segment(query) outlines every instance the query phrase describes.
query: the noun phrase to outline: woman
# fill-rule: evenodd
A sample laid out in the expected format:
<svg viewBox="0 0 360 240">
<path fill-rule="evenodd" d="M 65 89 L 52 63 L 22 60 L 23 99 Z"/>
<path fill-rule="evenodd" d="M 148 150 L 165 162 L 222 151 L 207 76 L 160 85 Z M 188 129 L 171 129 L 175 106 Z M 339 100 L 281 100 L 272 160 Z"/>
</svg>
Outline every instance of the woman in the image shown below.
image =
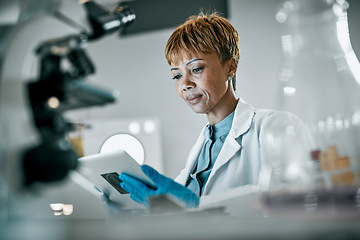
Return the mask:
<svg viewBox="0 0 360 240">
<path fill-rule="evenodd" d="M 297 118 L 290 114 L 267 110 L 256 109 L 242 100 L 236 97 L 236 72 L 240 56 L 239 41 L 238 33 L 228 20 L 216 14 L 206 15 L 202 13 L 191 17 L 173 32 L 168 41 L 165 50 L 165 55 L 171 69 L 176 90 L 179 96 L 197 113 L 206 114 L 209 123 L 202 131 L 190 154 L 184 169 L 174 181 L 160 174 L 147 165 L 142 166 L 144 173 L 150 177 L 158 187 L 156 190 L 150 188 L 143 183 L 126 174 L 120 174 L 121 187 L 130 193 L 132 199 L 147 206 L 149 197 L 156 195 L 169 194 L 179 199 L 189 207 L 197 207 L 200 196 L 223 192 L 234 187 L 253 185 L 259 188 L 267 188 L 270 182 L 271 165 L 266 160 L 267 147 L 262 133 L 271 123 L 288 121 L 298 123 Z"/>
</svg>

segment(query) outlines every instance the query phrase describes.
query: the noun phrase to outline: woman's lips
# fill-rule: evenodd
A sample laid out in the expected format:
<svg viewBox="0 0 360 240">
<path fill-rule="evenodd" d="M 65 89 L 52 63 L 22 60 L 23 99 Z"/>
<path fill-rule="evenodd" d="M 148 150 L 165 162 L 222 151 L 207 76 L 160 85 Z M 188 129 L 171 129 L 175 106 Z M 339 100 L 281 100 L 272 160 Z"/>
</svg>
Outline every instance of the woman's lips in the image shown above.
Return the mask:
<svg viewBox="0 0 360 240">
<path fill-rule="evenodd" d="M 188 103 L 192 105 L 198 103 L 200 100 L 202 96 L 202 94 L 192 94 L 188 96 L 187 97 L 186 99 Z"/>
</svg>

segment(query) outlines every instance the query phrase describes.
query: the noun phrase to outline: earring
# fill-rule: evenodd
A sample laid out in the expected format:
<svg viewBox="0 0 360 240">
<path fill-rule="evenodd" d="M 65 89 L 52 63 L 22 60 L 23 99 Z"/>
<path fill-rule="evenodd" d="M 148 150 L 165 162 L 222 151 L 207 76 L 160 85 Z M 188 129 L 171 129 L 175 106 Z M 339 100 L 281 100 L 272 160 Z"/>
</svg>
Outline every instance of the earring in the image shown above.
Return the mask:
<svg viewBox="0 0 360 240">
<path fill-rule="evenodd" d="M 231 78 L 233 77 L 229 76 L 228 75 L 227 80 L 231 81 L 233 79 Z"/>
</svg>

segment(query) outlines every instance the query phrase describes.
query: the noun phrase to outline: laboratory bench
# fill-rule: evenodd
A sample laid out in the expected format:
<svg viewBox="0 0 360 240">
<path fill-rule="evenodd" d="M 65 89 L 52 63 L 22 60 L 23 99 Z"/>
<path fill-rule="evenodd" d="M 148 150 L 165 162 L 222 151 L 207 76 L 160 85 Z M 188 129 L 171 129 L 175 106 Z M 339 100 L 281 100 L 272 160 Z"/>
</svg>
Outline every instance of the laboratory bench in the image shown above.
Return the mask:
<svg viewBox="0 0 360 240">
<path fill-rule="evenodd" d="M 324 220 L 318 219 L 303 219 L 276 217 L 247 217 L 245 218 L 216 213 L 201 214 L 175 213 L 168 213 L 164 214 L 130 215 L 119 216 L 115 218 L 101 219 L 67 219 L 66 216 L 51 220 L 14 219 L 1 223 L 1 233 L 0 238 L 4 240 L 20 239 L 33 240 L 47 240 L 84 239 L 88 240 L 97 239 L 152 239 L 156 240 L 167 239 L 248 239 L 290 239 L 294 240 L 301 239 L 332 239 L 336 240 L 351 239 L 360 239 L 360 219 L 339 220 L 333 219 Z"/>
<path fill-rule="evenodd" d="M 53 240 L 84 239 L 88 240 L 129 239 L 152 239 L 156 240 L 183 239 L 225 239 L 266 239 L 315 240 L 324 239 L 335 240 L 360 239 L 360 202 L 359 191 L 342 201 L 338 201 L 336 206 L 323 200 L 322 195 L 318 195 L 317 202 L 313 196 L 307 197 L 304 205 L 304 195 L 297 195 L 291 194 L 292 198 L 279 194 L 271 195 L 245 194 L 235 189 L 224 194 L 205 196 L 201 198 L 200 207 L 193 209 L 174 208 L 164 209 L 166 199 L 157 198 L 160 208 L 154 207 L 148 210 L 139 204 L 134 204 L 128 195 L 124 195 L 123 201 L 127 203 L 128 208 L 120 208 L 115 211 L 104 204 L 103 200 L 94 197 L 87 191 L 74 185 L 64 185 L 64 187 L 71 188 L 66 190 L 58 186 L 51 192 L 44 192 L 38 198 L 13 198 L 8 203 L 7 214 L 0 215 L 0 240 Z M 54 211 L 49 207 L 49 202 L 72 203 L 73 213 L 68 215 L 63 209 L 63 214 L 56 216 Z M 335 198 L 331 198 L 334 204 Z"/>
</svg>

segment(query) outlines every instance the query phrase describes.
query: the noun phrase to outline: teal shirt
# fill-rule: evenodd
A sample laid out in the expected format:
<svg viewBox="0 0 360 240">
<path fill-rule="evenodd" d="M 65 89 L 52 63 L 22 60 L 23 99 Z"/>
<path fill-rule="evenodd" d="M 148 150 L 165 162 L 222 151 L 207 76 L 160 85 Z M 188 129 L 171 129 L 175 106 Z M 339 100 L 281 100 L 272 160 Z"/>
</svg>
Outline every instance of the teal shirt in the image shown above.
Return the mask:
<svg viewBox="0 0 360 240">
<path fill-rule="evenodd" d="M 233 112 L 220 122 L 213 126 L 209 124 L 205 128 L 206 137 L 193 170 L 188 179 L 186 186 L 194 192 L 199 196 L 201 196 L 205 185 L 207 181 L 216 160 L 231 128 L 234 116 L 234 112 Z"/>
</svg>

